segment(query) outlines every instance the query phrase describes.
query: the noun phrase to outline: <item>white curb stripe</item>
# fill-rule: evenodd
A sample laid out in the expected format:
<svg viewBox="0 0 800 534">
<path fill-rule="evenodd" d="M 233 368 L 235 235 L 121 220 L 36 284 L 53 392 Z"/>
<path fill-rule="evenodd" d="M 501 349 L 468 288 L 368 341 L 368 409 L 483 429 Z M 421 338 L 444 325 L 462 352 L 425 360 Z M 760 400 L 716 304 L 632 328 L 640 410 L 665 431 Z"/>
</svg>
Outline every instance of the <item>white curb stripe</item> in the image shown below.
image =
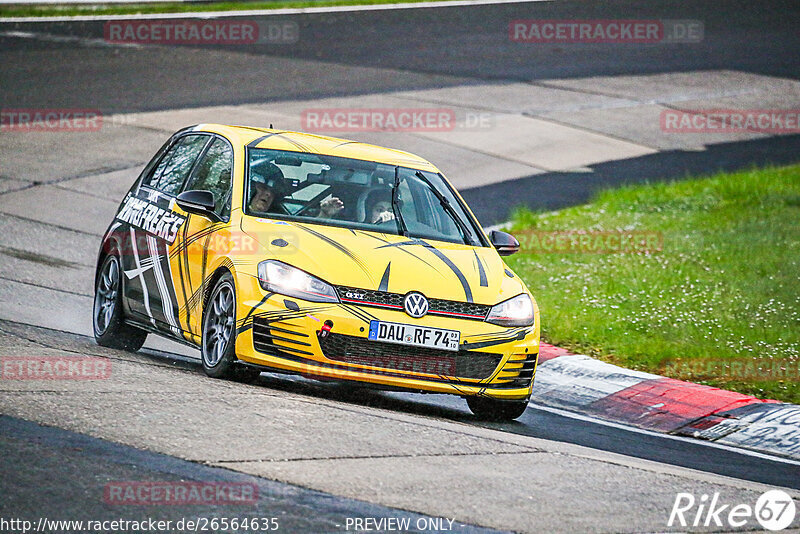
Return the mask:
<svg viewBox="0 0 800 534">
<path fill-rule="evenodd" d="M 762 404 L 759 411 L 735 418 L 737 424 L 745 423 L 745 427 L 719 438 L 716 442 L 755 450 L 775 452 L 793 458 L 800 459 L 800 406 L 787 404 Z"/>
<path fill-rule="evenodd" d="M 610 364 L 582 355 L 565 355 L 541 363 L 538 367 L 535 380 L 533 397 L 534 401 L 565 407 L 582 407 L 644 381 L 663 378 L 657 375 L 631 370 Z"/>
<path fill-rule="evenodd" d="M 701 441 L 693 438 L 670 434 L 639 428 L 594 417 L 562 409 L 535 403 L 532 407 L 536 409 L 551 413 L 572 419 L 589 422 L 608 427 L 628 431 L 633 433 L 657 437 L 670 440 L 686 442 L 698 445 L 702 445 L 714 449 L 720 449 L 748 456 L 794 466 L 800 466 L 800 461 L 796 461 L 792 459 L 779 457 L 772 454 L 767 454 L 737 447 L 718 442 L 708 441 Z"/>
<path fill-rule="evenodd" d="M 582 412 L 586 406 L 644 381 L 665 379 L 661 376 L 627 369 L 600 361 L 584 355 L 564 355 L 542 362 L 537 369 L 532 400 L 540 408 L 559 413 L 560 408 Z M 758 451 L 749 455 L 765 453 L 800 460 L 800 405 L 759 403 L 735 409 L 722 416 L 727 418 L 712 426 L 692 433 L 693 437 L 683 439 L 701 439 L 724 448 Z M 586 415 L 572 415 L 572 417 L 580 418 L 648 434 L 661 434 L 656 431 L 635 428 L 624 422 L 613 423 Z"/>
<path fill-rule="evenodd" d="M 120 47 L 127 48 L 142 48 L 143 46 L 137 43 L 114 43 L 98 38 L 91 38 L 43 33 L 20 31 L 6 31 L 0 33 L 0 37 L 18 38 L 25 39 L 34 39 L 47 42 L 68 43 L 78 43 L 87 46 L 107 48 L 116 48 Z"/>
</svg>

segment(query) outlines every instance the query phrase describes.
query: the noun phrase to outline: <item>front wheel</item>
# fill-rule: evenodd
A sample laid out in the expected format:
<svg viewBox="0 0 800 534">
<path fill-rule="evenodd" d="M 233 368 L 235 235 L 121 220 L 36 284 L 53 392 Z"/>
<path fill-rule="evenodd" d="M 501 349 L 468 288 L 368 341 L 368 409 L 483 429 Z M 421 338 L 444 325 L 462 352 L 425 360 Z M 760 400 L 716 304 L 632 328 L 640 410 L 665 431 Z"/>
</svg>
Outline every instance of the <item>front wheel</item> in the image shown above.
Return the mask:
<svg viewBox="0 0 800 534">
<path fill-rule="evenodd" d="M 122 291 L 120 261 L 116 255 L 111 254 L 104 259 L 96 285 L 93 309 L 93 331 L 96 342 L 101 346 L 135 352 L 141 348 L 147 338 L 147 332 L 129 325 L 124 322 L 122 306 Z"/>
<path fill-rule="evenodd" d="M 526 409 L 528 404 L 528 400 L 516 401 L 505 401 L 482 397 L 471 396 L 466 398 L 467 404 L 474 415 L 480 419 L 490 421 L 511 421 L 520 417 Z"/>
<path fill-rule="evenodd" d="M 203 369 L 207 375 L 213 378 L 233 379 L 243 381 L 251 381 L 257 378 L 260 373 L 258 369 L 251 368 L 238 364 L 235 352 L 236 328 L 236 298 L 234 282 L 230 273 L 226 273 L 219 279 L 212 292 L 203 316 L 201 352 Z"/>
</svg>

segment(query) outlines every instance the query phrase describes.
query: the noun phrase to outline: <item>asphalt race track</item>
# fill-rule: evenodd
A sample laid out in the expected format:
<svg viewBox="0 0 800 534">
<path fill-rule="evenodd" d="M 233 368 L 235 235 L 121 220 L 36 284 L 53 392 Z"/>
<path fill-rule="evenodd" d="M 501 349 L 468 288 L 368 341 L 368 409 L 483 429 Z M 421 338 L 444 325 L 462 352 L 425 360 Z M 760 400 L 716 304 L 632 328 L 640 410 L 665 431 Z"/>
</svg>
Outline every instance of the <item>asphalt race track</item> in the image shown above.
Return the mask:
<svg viewBox="0 0 800 534">
<path fill-rule="evenodd" d="M 264 125 L 273 115 L 290 124 L 308 102 L 369 106 L 386 98 L 449 105 L 464 94 L 474 108 L 496 113 L 507 106 L 525 117 L 571 128 L 563 139 L 591 139 L 607 153 L 585 162 L 566 152 L 553 164 L 498 150 L 471 150 L 472 140 L 366 133 L 361 136 L 439 160 L 485 225 L 505 221 L 511 197 L 532 207 L 555 208 L 585 202 L 598 187 L 800 160 L 800 135 L 721 137 L 702 142 L 656 140 L 648 126 L 617 113 L 680 102 L 714 101 L 716 105 L 750 102 L 749 108 L 797 108 L 800 98 L 794 85 L 800 77 L 800 5 L 792 2 L 649 2 L 542 2 L 461 7 L 282 15 L 299 26 L 301 38 L 292 45 L 123 47 L 103 43 L 103 22 L 0 23 L 0 106 L 4 108 L 90 108 L 120 119 L 116 127 L 93 133 L 0 133 L 0 355 L 88 355 L 112 359 L 111 380 L 56 383 L 0 381 L 0 517 L 80 519 L 217 516 L 280 517 L 281 531 L 344 532 L 347 517 L 406 518 L 421 526 L 436 518 L 456 519 L 451 527 L 458 532 L 507 531 L 542 532 L 662 532 L 688 529 L 666 526 L 676 493 L 719 494 L 730 503 L 753 503 L 761 492 L 779 486 L 800 492 L 800 464 L 689 439 L 646 433 L 533 405 L 516 424 L 476 423 L 461 399 L 373 391 L 279 375 L 263 375 L 256 385 L 207 380 L 193 351 L 151 337 L 145 349 L 132 355 L 100 348 L 89 338 L 93 267 L 100 238 L 126 188 L 170 132 L 212 112 L 239 123 L 248 112 Z M 522 47 L 508 39 L 509 20 L 530 19 L 691 19 L 704 21 L 705 39 L 693 45 L 555 45 Z M 257 503 L 246 506 L 114 506 L 103 501 L 104 484 L 119 481 L 237 481 L 259 487 Z M 513 103 L 502 98 L 506 88 L 521 86 L 553 100 Z M 546 117 L 563 95 L 552 90 L 571 91 L 574 99 Z M 516 135 L 499 127 L 479 135 L 506 138 Z M 582 101 L 599 101 L 594 111 L 584 111 Z M 731 86 L 713 81 L 716 72 Z M 502 180 L 490 175 L 494 164 Z"/>
</svg>

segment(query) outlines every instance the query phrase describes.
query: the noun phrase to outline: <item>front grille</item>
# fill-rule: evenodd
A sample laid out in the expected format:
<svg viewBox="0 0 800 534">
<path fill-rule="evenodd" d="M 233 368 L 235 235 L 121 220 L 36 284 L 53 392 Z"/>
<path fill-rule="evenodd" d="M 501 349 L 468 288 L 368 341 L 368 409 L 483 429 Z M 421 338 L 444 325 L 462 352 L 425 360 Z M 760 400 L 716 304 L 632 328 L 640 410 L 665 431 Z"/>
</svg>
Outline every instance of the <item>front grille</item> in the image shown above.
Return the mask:
<svg viewBox="0 0 800 534">
<path fill-rule="evenodd" d="M 383 291 L 362 289 L 346 286 L 336 286 L 336 290 L 341 301 L 353 304 L 402 310 L 405 295 Z M 492 306 L 440 299 L 428 299 L 429 305 L 428 314 L 476 320 L 484 320 Z"/>
<path fill-rule="evenodd" d="M 492 375 L 503 357 L 499 354 L 469 351 L 449 351 L 409 346 L 370 340 L 360 337 L 332 333 L 320 340 L 320 345 L 325 356 L 331 360 L 392 370 L 400 370 L 442 376 L 477 379 L 484 379 Z"/>
</svg>

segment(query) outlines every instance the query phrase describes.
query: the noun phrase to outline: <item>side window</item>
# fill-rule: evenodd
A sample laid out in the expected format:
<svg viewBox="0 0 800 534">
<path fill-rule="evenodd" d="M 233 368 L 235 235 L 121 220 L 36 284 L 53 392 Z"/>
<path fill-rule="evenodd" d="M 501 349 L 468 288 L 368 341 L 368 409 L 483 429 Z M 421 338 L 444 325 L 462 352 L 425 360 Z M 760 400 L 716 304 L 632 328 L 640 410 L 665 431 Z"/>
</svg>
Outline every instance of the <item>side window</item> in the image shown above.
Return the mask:
<svg viewBox="0 0 800 534">
<path fill-rule="evenodd" d="M 186 177 L 190 172 L 197 157 L 209 139 L 208 135 L 187 135 L 178 140 L 159 163 L 149 181 L 149 186 L 171 195 L 177 195 Z"/>
<path fill-rule="evenodd" d="M 168 150 L 171 144 L 171 138 L 162 146 L 145 167 L 140 175 L 142 185 L 149 185 L 152 178 L 156 175 L 155 171 L 158 164 L 165 159 L 165 154 Z"/>
<path fill-rule="evenodd" d="M 196 169 L 186 186 L 184 190 L 207 190 L 213 193 L 216 207 L 215 211 L 222 219 L 227 220 L 230 214 L 233 158 L 232 151 L 228 143 L 218 137 L 213 142 L 199 163 Z"/>
</svg>

